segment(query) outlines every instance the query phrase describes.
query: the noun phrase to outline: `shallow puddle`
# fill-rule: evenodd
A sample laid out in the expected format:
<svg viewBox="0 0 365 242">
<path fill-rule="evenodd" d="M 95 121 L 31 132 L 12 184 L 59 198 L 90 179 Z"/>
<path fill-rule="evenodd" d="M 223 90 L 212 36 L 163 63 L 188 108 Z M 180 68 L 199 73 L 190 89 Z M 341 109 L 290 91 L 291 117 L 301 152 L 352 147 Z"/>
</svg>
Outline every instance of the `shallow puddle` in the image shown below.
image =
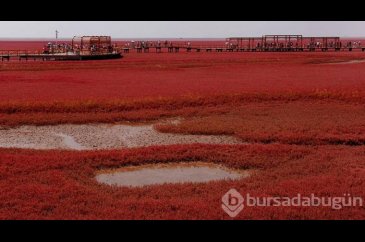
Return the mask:
<svg viewBox="0 0 365 242">
<path fill-rule="evenodd" d="M 159 185 L 169 183 L 200 183 L 212 181 L 227 180 L 234 180 L 248 177 L 249 175 L 248 171 L 242 171 L 232 170 L 222 166 L 214 164 L 201 162 L 195 162 L 193 163 L 173 163 L 161 165 L 149 165 L 120 168 L 122 169 L 100 171 L 95 177 L 98 182 L 107 185 L 127 187 L 141 187 L 149 185 Z"/>
<path fill-rule="evenodd" d="M 69 124 L 67 125 L 43 126 L 22 126 L 17 128 L 7 129 L 0 129 L 0 147 L 7 148 L 53 149 L 86 150 L 142 147 L 156 145 L 184 144 L 195 143 L 218 144 L 238 144 L 243 142 L 231 136 L 209 135 L 190 135 L 161 133 L 155 130 L 152 125 L 146 125 L 98 124 L 93 124 L 73 125 Z"/>
</svg>

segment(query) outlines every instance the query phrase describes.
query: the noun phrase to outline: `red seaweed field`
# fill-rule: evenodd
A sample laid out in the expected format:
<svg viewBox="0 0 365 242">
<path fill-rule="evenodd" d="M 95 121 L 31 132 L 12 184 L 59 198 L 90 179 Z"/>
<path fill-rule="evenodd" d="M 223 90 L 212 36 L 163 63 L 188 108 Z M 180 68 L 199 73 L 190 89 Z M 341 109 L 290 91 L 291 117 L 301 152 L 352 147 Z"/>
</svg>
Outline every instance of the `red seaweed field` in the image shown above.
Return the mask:
<svg viewBox="0 0 365 242">
<path fill-rule="evenodd" d="M 231 219 L 222 208 L 222 197 L 231 187 L 242 193 L 258 197 L 281 196 L 293 197 L 299 194 L 303 196 L 342 197 L 346 194 L 365 198 L 365 52 L 299 52 L 287 53 L 207 52 L 154 53 L 126 53 L 122 59 L 95 61 L 22 61 L 14 60 L 0 62 L 0 131 L 30 125 L 34 126 L 69 124 L 155 123 L 154 130 L 166 134 L 209 135 L 230 135 L 240 140 L 242 144 L 185 144 L 157 145 L 135 148 L 83 151 L 0 148 L 0 219 Z M 96 182 L 94 176 L 101 169 L 119 168 L 124 166 L 201 161 L 251 171 L 251 175 L 244 179 L 193 183 L 156 185 L 137 188 L 107 186 Z M 365 219 L 364 205 L 336 209 L 328 206 L 298 207 L 254 206 L 245 208 L 233 219 Z M 15 44 L 10 41 L 1 41 L 0 49 L 41 48 L 42 43 L 29 41 Z M 179 123 L 158 123 L 168 119 L 180 119 Z"/>
</svg>

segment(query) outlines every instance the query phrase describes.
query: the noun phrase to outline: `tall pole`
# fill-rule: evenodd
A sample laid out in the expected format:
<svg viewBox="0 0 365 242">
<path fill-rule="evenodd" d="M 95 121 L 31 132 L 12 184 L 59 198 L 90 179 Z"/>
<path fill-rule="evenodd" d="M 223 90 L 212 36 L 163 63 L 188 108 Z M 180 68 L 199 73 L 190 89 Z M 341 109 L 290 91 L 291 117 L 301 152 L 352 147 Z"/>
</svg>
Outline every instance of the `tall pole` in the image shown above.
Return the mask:
<svg viewBox="0 0 365 242">
<path fill-rule="evenodd" d="M 57 30 L 55 31 L 56 35 L 56 44 L 58 44 L 58 35 L 59 31 Z"/>
</svg>

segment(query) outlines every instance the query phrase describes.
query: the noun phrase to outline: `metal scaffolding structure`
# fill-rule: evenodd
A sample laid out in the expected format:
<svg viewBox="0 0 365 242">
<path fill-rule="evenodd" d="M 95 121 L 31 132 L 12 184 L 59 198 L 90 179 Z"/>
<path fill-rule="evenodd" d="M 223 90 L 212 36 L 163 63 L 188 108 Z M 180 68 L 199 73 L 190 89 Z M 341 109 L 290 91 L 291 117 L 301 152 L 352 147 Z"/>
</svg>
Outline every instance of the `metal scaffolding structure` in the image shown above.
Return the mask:
<svg viewBox="0 0 365 242">
<path fill-rule="evenodd" d="M 78 36 L 74 36 L 72 40 L 72 51 L 77 52 L 75 53 L 90 54 L 98 54 L 111 53 L 113 52 L 113 48 L 110 36 L 84 36 L 80 37 Z"/>
<path fill-rule="evenodd" d="M 54 42 L 49 42 L 44 46 L 42 51 L 13 50 L 0 50 L 1 61 L 8 60 L 8 61 L 12 58 L 17 58 L 20 60 L 32 60 L 30 59 L 37 60 L 92 60 L 111 59 L 122 58 L 121 52 L 117 49 L 115 45 L 112 45 L 111 38 L 110 36 L 74 36 L 71 42 L 67 42 L 59 43 L 58 41 Z"/>
<path fill-rule="evenodd" d="M 261 37 L 235 37 L 227 38 L 226 40 L 229 44 L 230 48 L 233 48 L 237 50 L 248 51 L 302 51 L 306 50 L 311 51 L 321 50 L 324 51 L 333 50 L 338 51 L 345 48 L 351 51 L 353 47 L 354 48 L 363 49 L 360 42 L 352 42 L 342 43 L 340 37 L 304 37 L 301 35 L 264 35 Z"/>
</svg>

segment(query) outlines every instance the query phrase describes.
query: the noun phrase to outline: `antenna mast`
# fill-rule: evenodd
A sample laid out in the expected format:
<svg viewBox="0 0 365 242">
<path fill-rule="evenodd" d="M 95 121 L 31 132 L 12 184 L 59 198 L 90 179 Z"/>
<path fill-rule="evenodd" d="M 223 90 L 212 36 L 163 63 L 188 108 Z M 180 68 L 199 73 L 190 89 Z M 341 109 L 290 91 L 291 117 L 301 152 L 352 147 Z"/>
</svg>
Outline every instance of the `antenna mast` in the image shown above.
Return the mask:
<svg viewBox="0 0 365 242">
<path fill-rule="evenodd" d="M 56 44 L 58 44 L 58 35 L 59 31 L 57 30 L 55 31 L 56 35 Z"/>
</svg>

